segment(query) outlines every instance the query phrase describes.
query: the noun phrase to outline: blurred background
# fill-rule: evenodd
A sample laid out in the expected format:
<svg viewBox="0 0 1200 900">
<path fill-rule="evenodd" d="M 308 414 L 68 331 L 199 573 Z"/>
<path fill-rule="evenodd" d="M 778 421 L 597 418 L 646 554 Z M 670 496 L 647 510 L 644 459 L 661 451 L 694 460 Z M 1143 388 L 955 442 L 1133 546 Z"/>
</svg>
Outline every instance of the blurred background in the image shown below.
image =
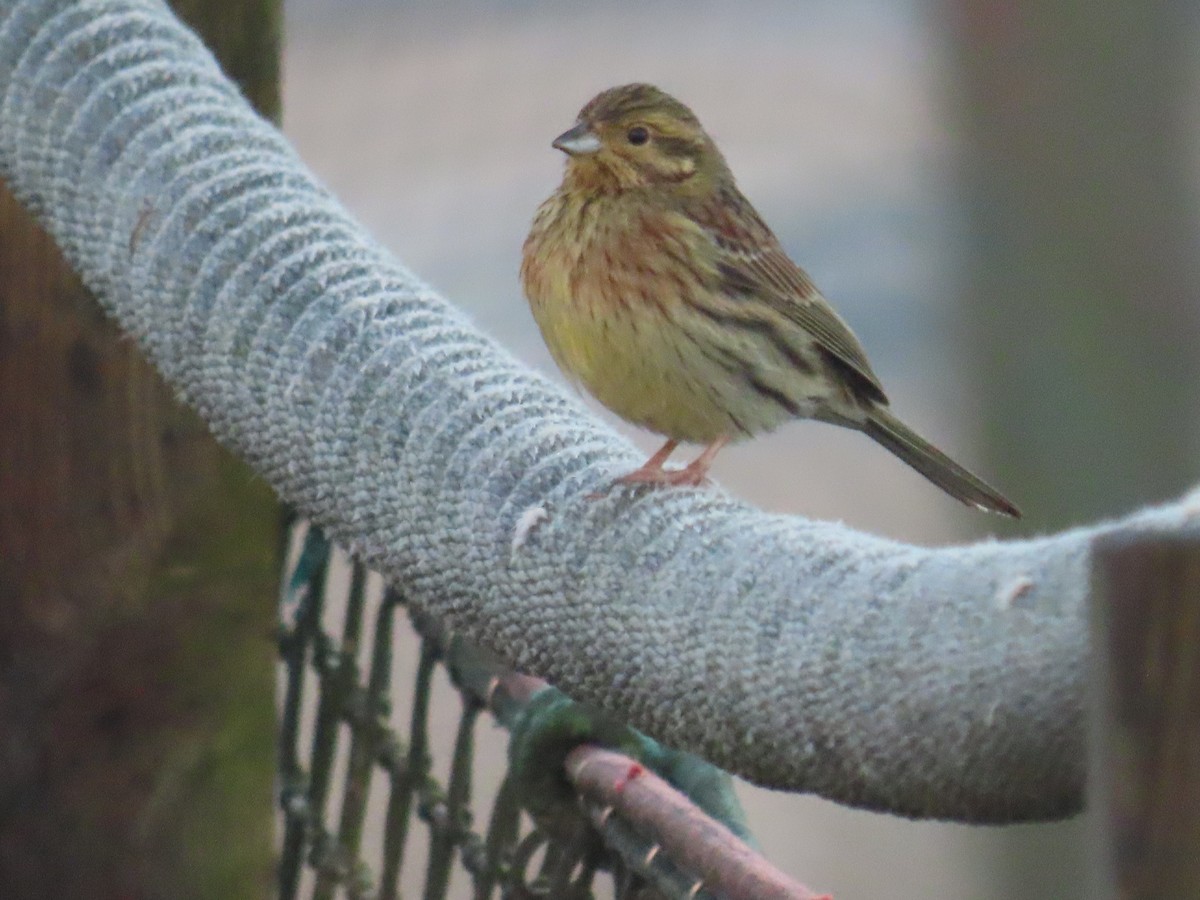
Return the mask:
<svg viewBox="0 0 1200 900">
<path fill-rule="evenodd" d="M 1085 522 L 1179 494 L 1200 476 L 1200 49 L 1200 12 L 1186 4 L 1100 1 L 1082 8 L 1057 3 L 848 0 L 618 3 L 535 0 L 422 2 L 290 0 L 284 46 L 284 127 L 306 161 L 380 241 L 517 356 L 557 378 L 517 285 L 518 254 L 535 207 L 559 182 L 562 160 L 549 145 L 595 92 L 620 82 L 651 80 L 689 104 L 722 147 L 745 193 L 860 336 L 901 417 L 1011 496 L 1028 517 L 1017 525 L 964 510 L 860 435 L 802 422 L 721 454 L 715 475 L 726 488 L 764 508 L 838 520 L 898 539 L 933 544 L 995 536 L 1016 537 Z M 1082 897 L 1086 843 L 1079 823 L 998 829 L 906 821 L 743 786 L 752 827 L 770 859 L 805 882 L 845 900 L 882 897 Z M 658 441 L 613 422 L 647 451 Z M 488 765 L 501 766 L 503 744 L 497 736 Z"/>
</svg>

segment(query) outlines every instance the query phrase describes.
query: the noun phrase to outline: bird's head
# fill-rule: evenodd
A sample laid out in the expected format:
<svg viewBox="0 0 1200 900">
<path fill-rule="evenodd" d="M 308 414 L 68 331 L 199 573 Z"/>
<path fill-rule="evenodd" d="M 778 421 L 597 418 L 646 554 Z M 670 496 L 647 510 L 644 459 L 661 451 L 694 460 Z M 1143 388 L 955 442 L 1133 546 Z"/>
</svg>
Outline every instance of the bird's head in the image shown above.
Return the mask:
<svg viewBox="0 0 1200 900">
<path fill-rule="evenodd" d="M 707 186 L 728 173 L 724 158 L 689 108 L 661 90 L 648 84 L 631 84 L 609 89 L 599 94 L 583 107 L 573 127 L 554 140 L 553 146 L 568 155 L 567 178 L 577 186 L 608 192 L 675 186 L 683 190 L 693 190 Z"/>
</svg>

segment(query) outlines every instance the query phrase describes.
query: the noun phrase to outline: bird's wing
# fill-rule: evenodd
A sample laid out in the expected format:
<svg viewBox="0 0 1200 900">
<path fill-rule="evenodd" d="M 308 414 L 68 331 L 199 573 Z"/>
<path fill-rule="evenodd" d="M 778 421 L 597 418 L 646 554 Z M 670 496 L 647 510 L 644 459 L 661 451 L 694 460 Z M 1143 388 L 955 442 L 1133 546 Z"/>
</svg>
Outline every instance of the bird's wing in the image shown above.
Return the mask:
<svg viewBox="0 0 1200 900">
<path fill-rule="evenodd" d="M 741 193 L 734 188 L 725 188 L 707 202 L 690 204 L 685 213 L 713 239 L 716 249 L 717 271 L 730 297 L 752 295 L 764 301 L 778 313 L 813 336 L 827 353 L 858 376 L 868 397 L 879 402 L 888 402 L 882 386 L 872 369 L 862 346 L 847 324 L 840 318 L 803 270 L 789 258 L 773 233 Z"/>
</svg>

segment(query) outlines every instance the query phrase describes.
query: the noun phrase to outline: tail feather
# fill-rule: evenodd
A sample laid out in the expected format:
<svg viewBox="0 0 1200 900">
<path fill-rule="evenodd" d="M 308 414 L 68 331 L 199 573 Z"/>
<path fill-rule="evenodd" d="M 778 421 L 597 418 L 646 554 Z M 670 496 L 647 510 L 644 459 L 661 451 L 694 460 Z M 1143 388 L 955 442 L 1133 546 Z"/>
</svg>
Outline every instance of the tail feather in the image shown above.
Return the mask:
<svg viewBox="0 0 1200 900">
<path fill-rule="evenodd" d="M 998 491 L 970 472 L 928 442 L 882 407 L 876 407 L 870 411 L 867 421 L 862 427 L 865 433 L 944 491 L 965 504 L 1019 519 L 1021 514 L 1018 508 Z"/>
</svg>

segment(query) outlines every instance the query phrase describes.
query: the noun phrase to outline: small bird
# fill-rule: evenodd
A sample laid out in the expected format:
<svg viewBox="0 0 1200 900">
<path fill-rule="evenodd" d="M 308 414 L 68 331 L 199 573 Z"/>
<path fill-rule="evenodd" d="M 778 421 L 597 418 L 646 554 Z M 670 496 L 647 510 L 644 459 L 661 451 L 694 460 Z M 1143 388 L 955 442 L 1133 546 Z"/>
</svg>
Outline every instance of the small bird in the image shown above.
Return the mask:
<svg viewBox="0 0 1200 900">
<path fill-rule="evenodd" d="M 535 319 L 557 365 L 618 416 L 666 437 L 666 442 L 642 467 L 617 479 L 617 484 L 698 485 L 704 483 L 715 456 L 727 443 L 769 431 L 789 419 L 810 418 L 862 431 L 945 491 L 966 504 L 1017 518 L 1017 506 L 897 420 L 857 338 L 795 262 L 738 188 L 723 155 L 687 106 L 650 84 L 630 84 L 603 91 L 582 108 L 574 125 L 551 144 L 567 155 L 563 183 L 538 209 L 522 252 L 521 279 Z M 682 470 L 663 467 L 681 441 L 705 445 L 703 451 Z"/>
</svg>

